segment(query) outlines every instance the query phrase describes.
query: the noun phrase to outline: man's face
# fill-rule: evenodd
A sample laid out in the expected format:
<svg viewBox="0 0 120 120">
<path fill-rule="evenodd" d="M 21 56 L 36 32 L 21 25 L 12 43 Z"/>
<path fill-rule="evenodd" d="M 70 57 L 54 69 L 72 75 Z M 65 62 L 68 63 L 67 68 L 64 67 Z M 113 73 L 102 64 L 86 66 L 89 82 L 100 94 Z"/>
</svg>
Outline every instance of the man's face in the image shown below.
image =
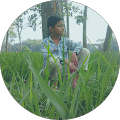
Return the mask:
<svg viewBox="0 0 120 120">
<path fill-rule="evenodd" d="M 59 21 L 58 21 L 54 28 L 52 30 L 53 35 L 58 36 L 62 36 L 63 35 L 65 31 L 64 24 L 63 20 Z"/>
</svg>

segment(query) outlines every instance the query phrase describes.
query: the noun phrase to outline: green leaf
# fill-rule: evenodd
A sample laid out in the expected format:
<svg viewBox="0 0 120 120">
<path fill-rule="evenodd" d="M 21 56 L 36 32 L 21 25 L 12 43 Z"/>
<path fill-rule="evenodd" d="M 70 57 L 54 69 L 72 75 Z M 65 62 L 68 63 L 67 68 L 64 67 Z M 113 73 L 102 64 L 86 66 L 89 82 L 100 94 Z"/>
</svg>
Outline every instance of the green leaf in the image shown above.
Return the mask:
<svg viewBox="0 0 120 120">
<path fill-rule="evenodd" d="M 50 109 L 49 119 L 54 119 L 55 115 L 55 106 L 52 106 L 51 111 Z"/>
<path fill-rule="evenodd" d="M 44 92 L 51 102 L 56 108 L 60 114 L 63 119 L 66 119 L 68 114 L 68 109 L 65 104 L 60 100 L 62 99 L 59 99 L 59 98 L 54 92 L 48 85 L 45 81 L 39 74 L 37 71 L 33 66 L 29 57 L 29 60 L 25 58 L 28 63 L 30 67 L 32 72 L 33 72 L 33 74 L 38 82 L 41 88 Z"/>
<path fill-rule="evenodd" d="M 58 60 L 56 59 L 55 58 L 51 52 L 50 52 L 49 47 L 48 47 L 45 45 L 44 44 L 45 48 L 48 50 L 48 54 L 49 52 L 51 56 L 52 56 L 56 64 L 56 66 L 58 71 L 60 82 L 60 86 L 62 83 L 61 74 L 57 64 L 56 61 Z"/>
<path fill-rule="evenodd" d="M 78 97 L 80 89 L 79 86 L 80 88 L 80 74 L 79 77 L 77 81 L 77 86 L 75 88 L 74 94 L 72 100 L 71 106 L 69 111 L 68 118 L 70 119 L 75 117 L 75 114 L 77 110 L 78 106 L 78 99 L 79 101 Z"/>
<path fill-rule="evenodd" d="M 8 65 L 5 65 L 5 66 L 1 68 L 1 72 L 3 72 L 4 68 Z"/>
<path fill-rule="evenodd" d="M 32 103 L 32 96 L 33 98 L 32 91 L 32 86 L 33 88 L 32 84 L 33 86 L 32 79 L 32 73 L 31 71 L 30 78 L 30 99 Z"/>
<path fill-rule="evenodd" d="M 84 31 L 83 32 L 84 34 L 93 47 L 98 53 L 101 57 L 107 64 L 111 69 L 116 76 L 117 78 L 117 75 L 114 70 L 110 64 L 105 58 L 94 46 L 91 42 L 87 37 Z"/>
<path fill-rule="evenodd" d="M 29 90 L 23 97 L 20 101 L 19 104 L 23 105 L 22 104 L 23 102 L 29 93 L 31 91 Z"/>
<path fill-rule="evenodd" d="M 9 88 L 16 85 L 18 83 L 13 83 L 15 84 L 7 85 L 7 88 Z M 5 81 L 4 81 L 4 82 L 8 83 Z"/>
</svg>

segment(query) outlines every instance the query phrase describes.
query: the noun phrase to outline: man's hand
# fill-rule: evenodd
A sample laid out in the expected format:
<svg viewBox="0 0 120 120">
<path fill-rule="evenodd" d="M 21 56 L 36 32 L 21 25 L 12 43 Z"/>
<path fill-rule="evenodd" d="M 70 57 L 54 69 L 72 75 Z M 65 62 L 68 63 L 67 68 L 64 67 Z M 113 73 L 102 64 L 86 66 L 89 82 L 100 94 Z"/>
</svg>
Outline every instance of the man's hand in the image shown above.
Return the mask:
<svg viewBox="0 0 120 120">
<path fill-rule="evenodd" d="M 78 62 L 76 54 L 76 52 L 72 53 L 71 57 L 71 61 L 75 66 L 76 68 L 78 66 Z"/>
<path fill-rule="evenodd" d="M 70 73 L 75 72 L 76 69 L 74 64 L 72 62 L 69 63 L 69 61 L 70 60 L 65 60 L 65 64 L 68 65 L 68 62 L 69 64 Z"/>
<path fill-rule="evenodd" d="M 76 69 L 74 64 L 71 62 L 69 64 L 70 73 L 76 72 L 75 71 Z"/>
</svg>

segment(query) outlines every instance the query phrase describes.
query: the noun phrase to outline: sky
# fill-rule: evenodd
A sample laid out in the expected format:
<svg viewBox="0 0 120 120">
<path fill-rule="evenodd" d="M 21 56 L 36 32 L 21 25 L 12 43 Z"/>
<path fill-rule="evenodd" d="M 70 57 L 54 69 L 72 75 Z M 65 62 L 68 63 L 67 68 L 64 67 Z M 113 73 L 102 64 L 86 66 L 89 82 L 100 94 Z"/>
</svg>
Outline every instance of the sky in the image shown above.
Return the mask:
<svg viewBox="0 0 120 120">
<path fill-rule="evenodd" d="M 86 30 L 87 28 L 86 34 L 88 39 L 93 43 L 97 43 L 96 40 L 101 39 L 105 39 L 107 27 L 107 24 L 105 20 L 96 12 L 90 8 L 88 6 L 87 16 L 88 19 L 87 22 Z M 83 26 L 81 23 L 80 25 L 76 24 L 76 20 L 73 18 L 77 15 L 79 15 L 79 13 L 74 13 L 72 17 L 69 17 L 69 25 L 70 29 L 69 27 L 70 32 L 69 30 L 70 35 L 69 36 L 70 40 L 73 40 L 75 42 L 81 42 L 82 44 L 83 34 Z M 34 39 L 42 39 L 42 30 L 41 25 L 36 28 L 36 31 L 33 31 L 33 29 L 28 27 L 28 28 L 22 30 L 21 37 L 22 37 L 22 41 L 29 39 L 27 38 Z M 79 6 L 80 10 L 84 10 L 84 5 L 74 2 L 72 2 L 72 5 L 77 6 Z M 18 43 L 19 42 L 18 38 L 16 38 L 15 41 L 15 43 Z M 25 23 L 29 22 L 25 19 L 24 23 Z M 66 22 L 65 23 L 66 25 Z"/>
</svg>

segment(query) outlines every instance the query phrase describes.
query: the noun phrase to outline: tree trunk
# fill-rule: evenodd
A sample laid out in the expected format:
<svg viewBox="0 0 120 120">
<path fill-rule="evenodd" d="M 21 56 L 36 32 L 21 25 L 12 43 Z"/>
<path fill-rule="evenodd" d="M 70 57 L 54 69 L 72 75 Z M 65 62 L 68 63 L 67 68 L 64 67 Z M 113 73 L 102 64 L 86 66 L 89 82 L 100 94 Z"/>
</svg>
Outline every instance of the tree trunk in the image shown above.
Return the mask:
<svg viewBox="0 0 120 120">
<path fill-rule="evenodd" d="M 41 9 L 42 23 L 42 31 L 43 39 L 49 36 L 49 31 L 47 27 L 47 20 L 50 16 L 54 15 L 58 15 L 58 16 L 62 17 L 62 13 L 61 0 L 55 0 L 51 1 L 45 2 L 41 4 Z"/>
<path fill-rule="evenodd" d="M 22 47 L 21 36 L 21 32 L 19 30 L 19 24 L 18 26 L 18 34 L 20 45 L 20 51 L 22 51 Z"/>
<path fill-rule="evenodd" d="M 8 52 L 8 38 L 9 34 L 7 30 L 6 41 L 6 52 Z"/>
<path fill-rule="evenodd" d="M 17 28 L 18 36 L 20 44 L 20 51 L 22 51 L 22 47 L 21 34 L 23 26 L 22 27 L 22 22 L 20 17 L 18 17 L 15 24 Z"/>
<path fill-rule="evenodd" d="M 22 51 L 22 45 L 21 38 L 21 34 L 19 32 L 19 37 L 20 47 L 20 51 Z"/>
<path fill-rule="evenodd" d="M 60 13 L 61 11 L 60 15 L 61 13 L 61 18 L 65 19 L 64 18 L 63 13 L 63 0 L 60 0 L 60 10 L 61 8 Z"/>
<path fill-rule="evenodd" d="M 103 50 L 105 53 L 105 51 L 109 50 L 109 46 L 111 42 L 112 34 L 112 30 L 108 24 L 106 35 L 105 41 L 103 46 Z"/>
<path fill-rule="evenodd" d="M 67 0 L 65 0 L 65 4 L 67 16 L 66 22 L 67 26 L 67 35 L 66 35 L 69 39 L 69 13 L 68 9 Z"/>
<path fill-rule="evenodd" d="M 86 35 L 86 25 L 87 13 L 87 6 L 85 6 L 84 10 L 84 14 L 83 27 L 83 47 L 87 48 L 87 44 Z"/>
</svg>

